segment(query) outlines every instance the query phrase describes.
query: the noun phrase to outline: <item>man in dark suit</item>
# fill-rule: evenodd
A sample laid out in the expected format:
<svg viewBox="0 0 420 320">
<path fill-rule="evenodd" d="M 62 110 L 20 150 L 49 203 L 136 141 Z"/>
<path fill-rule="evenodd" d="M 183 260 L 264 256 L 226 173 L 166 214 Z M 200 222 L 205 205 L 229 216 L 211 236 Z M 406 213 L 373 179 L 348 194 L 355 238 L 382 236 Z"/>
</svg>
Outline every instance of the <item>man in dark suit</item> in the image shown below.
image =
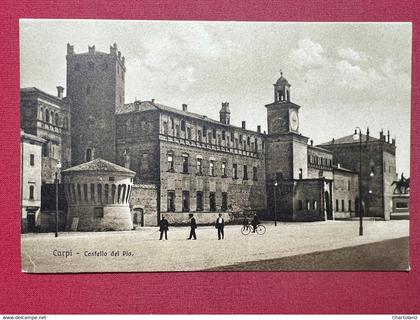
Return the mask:
<svg viewBox="0 0 420 320">
<path fill-rule="evenodd" d="M 224 219 L 222 218 L 222 214 L 219 214 L 219 216 L 216 221 L 215 227 L 217 228 L 218 232 L 218 240 L 224 239 Z"/>
<path fill-rule="evenodd" d="M 194 214 L 190 214 L 190 234 L 188 240 L 191 240 L 193 238 L 195 240 L 197 239 L 196 235 L 195 230 L 197 227 L 196 221 L 193 215 Z"/>
<path fill-rule="evenodd" d="M 163 233 L 165 236 L 165 240 L 167 240 L 167 232 L 169 228 L 169 224 L 167 220 L 166 220 L 164 216 L 162 216 L 162 218 L 159 223 L 160 239 L 158 240 L 162 240 L 163 236 Z"/>
</svg>

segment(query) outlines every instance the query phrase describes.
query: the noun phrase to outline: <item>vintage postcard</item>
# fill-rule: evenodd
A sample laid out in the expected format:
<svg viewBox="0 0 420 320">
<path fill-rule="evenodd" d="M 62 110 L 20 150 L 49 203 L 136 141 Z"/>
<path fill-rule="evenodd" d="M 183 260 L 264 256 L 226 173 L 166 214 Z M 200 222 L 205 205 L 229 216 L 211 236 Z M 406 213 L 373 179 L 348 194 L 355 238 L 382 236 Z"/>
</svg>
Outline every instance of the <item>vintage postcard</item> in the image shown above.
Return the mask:
<svg viewBox="0 0 420 320">
<path fill-rule="evenodd" d="M 409 270 L 408 243 L 409 235 L 411 60 L 411 23 L 281 23 L 81 20 L 20 20 L 21 202 L 21 243 L 23 272 L 39 273 L 187 271 Z"/>
</svg>

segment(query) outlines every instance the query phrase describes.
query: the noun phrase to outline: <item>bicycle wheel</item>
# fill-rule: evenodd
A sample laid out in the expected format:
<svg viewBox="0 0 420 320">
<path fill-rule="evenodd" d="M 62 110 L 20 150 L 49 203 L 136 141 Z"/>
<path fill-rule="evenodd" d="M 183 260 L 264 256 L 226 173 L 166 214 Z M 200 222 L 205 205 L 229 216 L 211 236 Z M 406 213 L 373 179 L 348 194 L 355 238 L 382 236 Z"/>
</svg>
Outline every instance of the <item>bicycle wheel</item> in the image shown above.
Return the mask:
<svg viewBox="0 0 420 320">
<path fill-rule="evenodd" d="M 257 234 L 262 235 L 266 232 L 266 227 L 263 225 L 258 225 L 256 229 Z"/>
<path fill-rule="evenodd" d="M 241 231 L 242 234 L 244 235 L 248 235 L 250 233 L 251 229 L 251 227 L 247 226 L 242 226 Z"/>
</svg>

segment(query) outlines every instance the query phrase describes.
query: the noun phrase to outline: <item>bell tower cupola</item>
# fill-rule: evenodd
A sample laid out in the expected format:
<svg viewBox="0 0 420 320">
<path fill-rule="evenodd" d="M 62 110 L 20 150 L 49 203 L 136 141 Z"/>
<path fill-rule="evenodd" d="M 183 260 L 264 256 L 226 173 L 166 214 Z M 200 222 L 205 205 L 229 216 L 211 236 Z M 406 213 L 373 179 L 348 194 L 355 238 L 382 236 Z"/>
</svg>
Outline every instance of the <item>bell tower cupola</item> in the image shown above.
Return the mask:
<svg viewBox="0 0 420 320">
<path fill-rule="evenodd" d="M 280 77 L 274 85 L 274 102 L 281 102 L 285 101 L 289 102 L 290 100 L 290 89 L 291 85 L 289 83 L 286 78 L 283 77 L 283 73 L 281 69 L 280 72 Z"/>
</svg>

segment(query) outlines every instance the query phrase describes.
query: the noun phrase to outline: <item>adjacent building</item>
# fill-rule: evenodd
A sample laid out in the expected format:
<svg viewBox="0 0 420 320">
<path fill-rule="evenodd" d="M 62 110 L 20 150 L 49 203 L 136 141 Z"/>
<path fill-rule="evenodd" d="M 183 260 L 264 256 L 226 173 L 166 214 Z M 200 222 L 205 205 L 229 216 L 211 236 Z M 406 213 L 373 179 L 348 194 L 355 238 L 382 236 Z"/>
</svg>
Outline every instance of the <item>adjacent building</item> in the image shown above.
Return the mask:
<svg viewBox="0 0 420 320">
<path fill-rule="evenodd" d="M 33 135 L 21 131 L 21 195 L 21 224 L 22 232 L 35 232 L 41 224 L 41 218 L 40 214 L 41 204 L 41 184 L 42 160 L 41 162 L 42 146 L 47 142 L 43 139 Z"/>
</svg>

